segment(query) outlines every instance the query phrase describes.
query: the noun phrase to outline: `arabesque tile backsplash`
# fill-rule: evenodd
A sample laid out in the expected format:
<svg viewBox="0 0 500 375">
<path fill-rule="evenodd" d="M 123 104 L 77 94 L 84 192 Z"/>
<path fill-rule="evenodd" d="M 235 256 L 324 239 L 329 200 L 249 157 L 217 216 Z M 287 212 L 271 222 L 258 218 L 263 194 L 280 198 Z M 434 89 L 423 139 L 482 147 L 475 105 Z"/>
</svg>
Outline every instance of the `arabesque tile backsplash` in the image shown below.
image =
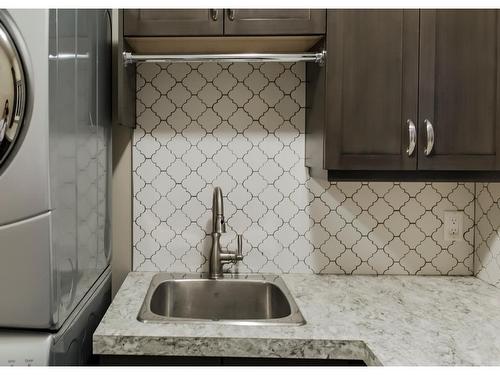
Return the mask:
<svg viewBox="0 0 500 375">
<path fill-rule="evenodd" d="M 243 234 L 245 259 L 235 267 L 241 272 L 299 272 L 360 274 L 470 275 L 474 273 L 474 227 L 475 183 L 434 183 L 328 182 L 310 178 L 304 165 L 305 64 L 256 63 L 220 64 L 148 64 L 137 65 L 137 128 L 134 132 L 133 149 L 134 215 L 133 236 L 133 270 L 159 270 L 188 272 L 207 271 L 211 225 L 211 207 L 213 187 L 219 185 L 223 189 L 227 232 L 222 239 L 223 247 L 236 248 L 236 234 Z M 464 211 L 464 241 L 443 241 L 443 213 L 446 209 Z"/>
</svg>

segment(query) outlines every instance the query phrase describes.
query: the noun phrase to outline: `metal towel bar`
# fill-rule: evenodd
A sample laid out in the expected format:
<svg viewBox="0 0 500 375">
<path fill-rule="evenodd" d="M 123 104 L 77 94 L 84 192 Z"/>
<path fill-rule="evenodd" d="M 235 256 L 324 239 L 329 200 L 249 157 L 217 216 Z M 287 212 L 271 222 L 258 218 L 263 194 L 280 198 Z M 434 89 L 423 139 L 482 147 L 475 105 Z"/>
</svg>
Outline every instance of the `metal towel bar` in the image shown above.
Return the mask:
<svg viewBox="0 0 500 375">
<path fill-rule="evenodd" d="M 291 53 L 281 53 L 277 54 L 271 53 L 248 53 L 226 54 L 211 54 L 159 55 L 147 55 L 135 54 L 128 52 L 123 52 L 123 60 L 125 65 L 140 62 L 160 62 L 164 63 L 187 62 L 289 62 L 313 62 L 322 65 L 326 57 L 326 51 L 321 52 Z"/>
</svg>

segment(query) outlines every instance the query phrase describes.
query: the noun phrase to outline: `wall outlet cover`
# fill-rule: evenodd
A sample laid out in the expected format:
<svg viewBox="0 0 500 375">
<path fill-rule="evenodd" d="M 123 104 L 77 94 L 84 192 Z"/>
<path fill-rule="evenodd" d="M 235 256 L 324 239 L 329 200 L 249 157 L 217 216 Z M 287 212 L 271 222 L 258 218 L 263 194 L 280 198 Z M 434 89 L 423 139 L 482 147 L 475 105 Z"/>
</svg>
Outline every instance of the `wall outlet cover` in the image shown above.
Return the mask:
<svg viewBox="0 0 500 375">
<path fill-rule="evenodd" d="M 463 211 L 444 211 L 444 241 L 463 241 Z"/>
</svg>

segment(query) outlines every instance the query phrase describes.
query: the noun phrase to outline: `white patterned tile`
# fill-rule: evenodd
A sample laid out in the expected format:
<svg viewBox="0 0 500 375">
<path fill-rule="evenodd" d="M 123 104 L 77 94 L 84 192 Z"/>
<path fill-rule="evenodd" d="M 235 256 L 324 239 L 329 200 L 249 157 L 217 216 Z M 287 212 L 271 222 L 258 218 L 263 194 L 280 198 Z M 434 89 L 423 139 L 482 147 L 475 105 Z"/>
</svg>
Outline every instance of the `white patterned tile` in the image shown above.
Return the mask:
<svg viewBox="0 0 500 375">
<path fill-rule="evenodd" d="M 417 274 L 421 268 L 425 265 L 425 259 L 419 254 L 414 250 L 410 250 L 399 262 L 399 263 L 408 273 L 409 274 Z"/>
<path fill-rule="evenodd" d="M 251 150 L 252 150 L 253 145 L 252 144 L 245 136 L 241 134 L 237 134 L 227 145 L 227 146 L 238 158 L 242 158 L 244 156 Z"/>
<path fill-rule="evenodd" d="M 150 81 L 161 72 L 161 67 L 157 64 L 138 64 L 137 67 L 137 74 L 147 81 Z"/>
<path fill-rule="evenodd" d="M 228 68 L 229 71 L 232 75 L 234 77 L 240 82 L 246 79 L 248 76 L 254 69 L 252 65 L 248 63 L 232 63 Z"/>
<path fill-rule="evenodd" d="M 336 260 L 336 262 L 345 273 L 350 274 L 362 263 L 361 259 L 351 250 L 350 249 L 346 249 Z"/>
<path fill-rule="evenodd" d="M 202 115 L 197 118 L 197 123 L 199 123 L 207 132 L 211 132 L 215 129 L 222 123 L 222 119 L 213 109 L 209 108 L 202 114 Z"/>
<path fill-rule="evenodd" d="M 184 105 L 191 96 L 191 94 L 182 84 L 178 83 L 176 85 L 172 87 L 172 88 L 167 94 L 167 98 L 178 107 L 180 107 Z"/>
<path fill-rule="evenodd" d="M 150 235 L 146 234 L 135 246 L 141 253 L 145 258 L 150 258 L 160 247 L 156 240 Z"/>
<path fill-rule="evenodd" d="M 206 208 L 199 200 L 195 198 L 190 198 L 185 204 L 182 208 L 187 217 L 192 221 L 196 221 L 200 218 L 202 214 L 206 212 Z"/>
<path fill-rule="evenodd" d="M 209 62 L 211 63 L 206 63 L 202 64 L 198 67 L 198 71 L 203 75 L 206 80 L 211 81 L 217 77 L 222 70 L 222 69 L 221 65 L 214 62 Z"/>
<path fill-rule="evenodd" d="M 217 88 L 219 90 L 225 95 L 227 95 L 230 90 L 234 87 L 235 87 L 238 82 L 234 77 L 229 71 L 224 69 L 217 76 L 212 82 Z"/>
<path fill-rule="evenodd" d="M 199 92 L 207 83 L 206 79 L 196 70 L 192 70 L 182 81 L 183 85 L 194 95 L 198 94 Z"/>
<path fill-rule="evenodd" d="M 478 204 L 474 211 L 474 184 L 448 183 L 327 182 L 310 178 L 304 165 L 305 81 L 305 64 L 139 64 L 137 78 L 137 128 L 134 132 L 134 269 L 197 272 L 206 270 L 211 227 L 211 200 L 214 186 L 222 186 L 228 230 L 222 239 L 223 245 L 235 250 L 236 232 L 244 234 L 244 262 L 228 268 L 245 272 L 298 272 L 376 274 L 472 274 L 474 234 L 481 240 L 476 257 L 481 259 L 483 270 L 480 274 L 491 279 L 496 269 L 490 249 L 500 249 L 498 234 L 490 234 L 500 223 L 500 209 L 491 209 L 500 198 L 500 187 L 478 184 Z M 442 213 L 446 208 L 464 211 L 465 241 L 445 243 L 442 239 Z M 479 229 L 474 231 L 474 212 L 490 219 L 477 219 Z"/>
<path fill-rule="evenodd" d="M 167 70 L 162 69 L 151 81 L 155 88 L 161 93 L 163 98 L 168 92 L 169 92 L 176 83 L 176 80 L 169 74 Z"/>
<path fill-rule="evenodd" d="M 259 200 L 255 197 L 248 201 L 246 205 L 244 205 L 243 210 L 248 217 L 254 222 L 257 222 L 267 211 L 268 210 L 266 206 Z M 260 229 L 260 227 L 256 226 L 257 227 Z"/>
<path fill-rule="evenodd" d="M 367 262 L 369 258 L 379 250 L 379 249 L 371 240 L 366 237 L 362 237 L 359 241 L 356 242 L 352 248 L 352 249 L 360 258 L 363 262 Z"/>
<path fill-rule="evenodd" d="M 361 209 L 366 210 L 378 199 L 378 196 L 370 189 L 368 185 L 363 185 L 353 196 L 353 198 Z"/>
<path fill-rule="evenodd" d="M 273 107 L 277 110 L 281 117 L 285 120 L 289 120 L 299 111 L 300 107 L 297 102 L 293 100 L 290 96 L 285 96 Z"/>
<path fill-rule="evenodd" d="M 149 210 L 157 201 L 160 197 L 160 194 L 150 185 L 146 185 L 144 188 L 137 192 L 135 196 L 141 203 L 144 207 L 145 208 Z"/>
<path fill-rule="evenodd" d="M 217 138 L 210 134 L 209 134 L 201 140 L 198 144 L 197 146 L 204 155 L 208 158 L 212 158 L 215 154 L 217 152 L 222 148 L 222 145 Z"/>
<path fill-rule="evenodd" d="M 175 155 L 171 153 L 171 151 L 164 146 L 160 146 L 151 157 L 151 160 L 163 171 L 167 169 L 167 167 L 171 165 L 176 159 Z"/>
<path fill-rule="evenodd" d="M 259 120 L 259 121 L 263 126 L 266 129 L 272 134 L 277 131 L 277 130 L 284 122 L 284 120 L 274 108 L 269 108 Z M 278 139 L 283 139 L 280 137 L 278 137 Z"/>
<path fill-rule="evenodd" d="M 228 96 L 238 107 L 241 107 L 245 105 L 253 96 L 253 94 L 251 90 L 247 88 L 244 84 L 240 83 L 238 83 L 229 91 Z"/>
<path fill-rule="evenodd" d="M 243 185 L 238 185 L 227 195 L 227 199 L 229 200 L 238 207 L 242 207 L 248 203 L 252 198 L 252 196 L 248 191 Z"/>
<path fill-rule="evenodd" d="M 284 222 L 288 222 L 297 214 L 299 210 L 293 203 L 289 198 L 284 198 L 284 199 L 280 201 L 278 205 L 274 208 L 274 210 L 277 214 Z"/>
<path fill-rule="evenodd" d="M 426 211 L 424 207 L 415 199 L 412 199 L 404 205 L 400 210 L 400 211 L 410 222 L 415 223 Z"/>
<path fill-rule="evenodd" d="M 272 209 L 283 199 L 283 195 L 275 188 L 271 185 L 268 186 L 268 187 L 263 190 L 259 196 L 259 199 L 270 208 Z"/>
<path fill-rule="evenodd" d="M 273 160 L 269 159 L 261 166 L 259 170 L 259 174 L 269 183 L 271 184 L 275 182 L 283 173 L 283 169 Z"/>
<path fill-rule="evenodd" d="M 227 120 L 232 127 L 238 132 L 243 132 L 247 127 L 253 123 L 253 120 L 251 116 L 241 108 L 238 108 Z"/>
<path fill-rule="evenodd" d="M 258 94 L 268 83 L 268 81 L 264 75 L 258 70 L 255 70 L 251 73 L 250 73 L 244 81 L 244 83 L 254 94 Z"/>
<path fill-rule="evenodd" d="M 153 162 L 149 160 L 145 160 L 136 170 L 136 173 L 144 182 L 149 183 L 154 180 L 161 171 Z"/>
<path fill-rule="evenodd" d="M 385 273 L 394 263 L 394 261 L 388 254 L 383 251 L 377 251 L 369 258 L 367 262 L 371 267 L 374 270 L 379 270 L 383 271 L 380 273 Z"/>
<path fill-rule="evenodd" d="M 259 97 L 270 107 L 274 107 L 284 96 L 284 93 L 275 83 L 271 82 L 259 93 Z"/>
<path fill-rule="evenodd" d="M 135 223 L 144 230 L 145 233 L 150 233 L 160 222 L 160 220 L 157 215 L 153 212 L 149 210 L 146 210 L 146 211 L 136 218 Z"/>
<path fill-rule="evenodd" d="M 172 202 L 165 197 L 161 197 L 152 208 L 152 212 L 156 214 L 163 221 L 170 217 L 170 215 L 174 213 L 176 209 Z"/>
<path fill-rule="evenodd" d="M 213 109 L 217 114 L 222 119 L 227 121 L 236 111 L 238 108 L 236 104 L 228 97 L 224 96 L 213 105 Z"/>
<path fill-rule="evenodd" d="M 164 246 L 167 245 L 175 234 L 175 232 L 164 222 L 160 222 L 156 227 L 151 233 L 151 234 L 159 244 L 160 246 Z"/>
<path fill-rule="evenodd" d="M 146 107 L 150 107 L 160 98 L 161 94 L 156 88 L 149 83 L 147 83 L 138 91 L 137 96 L 138 100 L 140 100 Z"/>
<path fill-rule="evenodd" d="M 151 109 L 161 120 L 165 120 L 172 114 L 176 107 L 175 106 L 167 97 L 162 95 L 152 106 Z"/>
<path fill-rule="evenodd" d="M 217 151 L 215 155 L 213 155 L 212 160 L 218 165 L 221 170 L 226 171 L 239 159 L 232 153 L 232 151 L 226 147 L 224 147 Z"/>
<path fill-rule="evenodd" d="M 274 183 L 274 185 L 284 196 L 288 196 L 293 192 L 299 187 L 299 183 L 297 181 L 290 173 L 285 171 Z"/>
<path fill-rule="evenodd" d="M 237 210 L 235 214 L 230 217 L 227 221 L 231 228 L 238 234 L 242 234 L 249 228 L 252 223 L 251 219 L 241 210 Z"/>
<path fill-rule="evenodd" d="M 151 158 L 161 147 L 160 143 L 154 138 L 152 137 L 145 137 L 145 136 L 135 143 L 135 147 L 147 158 Z"/>
<path fill-rule="evenodd" d="M 378 199 L 368 210 L 368 211 L 376 220 L 380 222 L 384 222 L 386 220 L 390 217 L 394 211 L 394 210 L 385 200 L 381 199 Z"/>
<path fill-rule="evenodd" d="M 190 223 L 191 222 L 190 220 L 183 211 L 177 210 L 174 213 L 168 217 L 166 222 L 172 229 L 175 233 L 180 234 L 185 230 Z"/>
<path fill-rule="evenodd" d="M 286 69 L 288 70 L 283 71 L 281 75 L 280 76 L 276 78 L 276 83 L 284 94 L 290 94 L 293 92 L 292 91 L 296 90 L 301 83 L 300 77 L 299 79 L 296 74 L 294 74 L 292 70 Z"/>
<path fill-rule="evenodd" d="M 183 159 L 175 159 L 175 161 L 170 164 L 167 168 L 166 171 L 172 178 L 175 182 L 179 183 L 191 173 L 191 169 L 181 160 Z"/>
<path fill-rule="evenodd" d="M 427 184 L 424 189 L 419 192 L 416 196 L 416 198 L 422 206 L 428 210 L 432 209 L 442 198 L 442 197 L 434 188 L 431 184 Z"/>
<path fill-rule="evenodd" d="M 223 192 L 226 191 L 231 191 L 237 186 L 238 182 L 235 178 L 235 176 L 226 172 L 222 171 L 214 180 L 212 183 L 213 186 L 217 186 L 221 188 Z"/>
<path fill-rule="evenodd" d="M 410 197 L 409 196 L 399 185 L 395 185 L 384 195 L 384 199 L 393 209 L 398 210 L 406 203 L 407 203 Z"/>
<path fill-rule="evenodd" d="M 192 195 L 196 195 L 206 186 L 206 182 L 195 172 L 191 172 L 182 182 L 182 186 Z"/>
<path fill-rule="evenodd" d="M 393 212 L 389 218 L 384 221 L 384 225 L 394 236 L 398 236 L 408 227 L 410 223 L 409 222 L 400 212 L 396 211 L 397 212 Z"/>
<path fill-rule="evenodd" d="M 206 106 L 199 98 L 195 96 L 191 96 L 182 106 L 182 110 L 186 113 L 190 115 L 188 116 L 193 120 L 195 120 L 200 117 L 202 113 L 206 110 Z"/>
</svg>

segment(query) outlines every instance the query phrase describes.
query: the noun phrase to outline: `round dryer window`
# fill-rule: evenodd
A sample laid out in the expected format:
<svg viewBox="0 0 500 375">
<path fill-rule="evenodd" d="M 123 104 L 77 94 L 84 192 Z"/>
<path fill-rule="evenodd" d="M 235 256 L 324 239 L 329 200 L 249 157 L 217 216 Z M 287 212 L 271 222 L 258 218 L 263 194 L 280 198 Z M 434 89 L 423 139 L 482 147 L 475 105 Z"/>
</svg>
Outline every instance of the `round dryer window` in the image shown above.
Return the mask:
<svg viewBox="0 0 500 375">
<path fill-rule="evenodd" d="M 25 75 L 23 69 L 23 65 L 15 45 L 6 28 L 0 22 L 0 167 L 4 164 L 13 148 L 21 130 L 26 101 L 26 94 Z"/>
</svg>

